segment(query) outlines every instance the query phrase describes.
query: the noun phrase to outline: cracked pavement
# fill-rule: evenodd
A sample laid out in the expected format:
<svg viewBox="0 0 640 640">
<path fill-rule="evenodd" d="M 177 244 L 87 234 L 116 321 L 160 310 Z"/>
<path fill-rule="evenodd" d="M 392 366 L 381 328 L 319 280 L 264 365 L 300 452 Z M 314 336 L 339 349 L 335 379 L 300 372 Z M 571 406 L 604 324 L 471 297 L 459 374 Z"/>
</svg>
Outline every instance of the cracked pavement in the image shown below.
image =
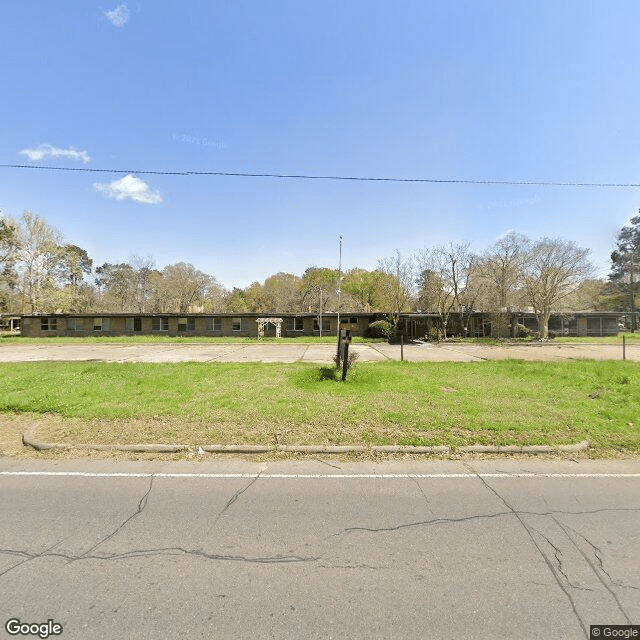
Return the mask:
<svg viewBox="0 0 640 640">
<path fill-rule="evenodd" d="M 55 361 L 163 362 L 296 362 L 331 363 L 335 354 L 335 345 L 328 343 L 184 343 L 52 343 L 0 344 L 0 362 Z M 543 342 L 495 345 L 460 343 L 419 343 L 403 345 L 402 353 L 405 360 L 417 362 L 430 361 L 456 361 L 473 362 L 510 359 L 542 361 L 562 361 L 586 358 L 600 360 L 621 360 L 623 356 L 622 344 L 604 343 L 566 343 Z M 383 343 L 354 343 L 351 348 L 358 356 L 360 361 L 401 360 L 401 345 Z M 626 360 L 640 361 L 640 344 L 631 343 L 626 346 Z"/>
<path fill-rule="evenodd" d="M 0 531 L 0 603 L 2 624 L 12 616 L 28 622 L 53 619 L 64 626 L 63 638 L 330 638 L 588 638 L 589 624 L 628 624 L 640 622 L 640 464 L 636 461 L 555 461 L 551 460 L 443 461 L 326 464 L 326 460 L 258 463 L 230 460 L 202 463 L 118 463 L 106 461 L 0 461 L 0 491 L 3 516 Z M 541 473 L 566 473 L 564 477 L 547 477 Z"/>
</svg>

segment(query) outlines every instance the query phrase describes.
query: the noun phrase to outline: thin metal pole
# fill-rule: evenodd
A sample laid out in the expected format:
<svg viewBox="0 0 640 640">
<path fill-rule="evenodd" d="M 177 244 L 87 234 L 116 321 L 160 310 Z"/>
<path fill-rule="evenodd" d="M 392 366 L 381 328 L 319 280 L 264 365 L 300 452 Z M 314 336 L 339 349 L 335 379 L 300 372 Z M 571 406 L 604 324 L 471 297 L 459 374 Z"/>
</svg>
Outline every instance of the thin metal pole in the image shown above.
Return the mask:
<svg viewBox="0 0 640 640">
<path fill-rule="evenodd" d="M 341 266 L 342 244 L 342 237 L 340 234 L 339 239 L 339 258 L 338 281 L 338 286 L 337 293 L 338 297 L 337 316 L 337 353 L 338 363 L 340 357 L 341 335 L 340 319 L 341 293 Z"/>
<path fill-rule="evenodd" d="M 401 334 L 401 361 L 403 361 L 403 334 Z"/>
<path fill-rule="evenodd" d="M 626 360 L 626 337 L 623 333 L 623 360 Z"/>
<path fill-rule="evenodd" d="M 632 332 L 635 333 L 637 327 L 636 323 L 635 306 L 634 267 L 634 256 L 632 253 L 630 260 L 630 303 L 632 318 Z"/>
</svg>

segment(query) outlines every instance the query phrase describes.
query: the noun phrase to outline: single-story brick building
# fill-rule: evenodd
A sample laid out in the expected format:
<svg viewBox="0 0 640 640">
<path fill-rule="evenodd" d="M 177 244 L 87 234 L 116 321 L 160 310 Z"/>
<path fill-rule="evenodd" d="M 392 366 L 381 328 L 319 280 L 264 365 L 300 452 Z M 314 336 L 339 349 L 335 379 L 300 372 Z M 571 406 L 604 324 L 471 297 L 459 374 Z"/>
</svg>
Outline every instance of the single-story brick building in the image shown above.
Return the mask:
<svg viewBox="0 0 640 640">
<path fill-rule="evenodd" d="M 262 313 L 182 314 L 150 314 L 118 313 L 90 314 L 64 313 L 60 314 L 30 314 L 21 317 L 21 334 L 28 337 L 47 336 L 81 336 L 98 335 L 109 336 L 132 335 L 257 337 L 261 335 L 286 337 L 336 335 L 338 326 L 338 313 L 323 313 L 321 321 L 317 314 L 266 314 Z M 517 323 L 538 332 L 537 318 L 534 313 L 516 312 L 498 315 L 482 312 L 473 312 L 464 318 L 458 313 L 451 313 L 447 327 L 447 335 L 465 335 L 463 326 L 467 327 L 466 335 L 479 337 L 507 337 L 513 334 Z M 577 312 L 572 314 L 552 314 L 549 323 L 549 331 L 557 335 L 584 336 L 597 336 L 616 335 L 621 329 L 621 312 Z M 423 338 L 433 333 L 441 322 L 437 313 L 405 313 L 400 316 L 398 331 L 408 338 Z M 387 313 L 340 313 L 340 325 L 342 329 L 350 329 L 353 336 L 363 336 L 371 322 L 387 318 Z"/>
<path fill-rule="evenodd" d="M 31 337 L 40 336 L 77 336 L 100 335 L 106 336 L 135 335 L 198 336 L 258 337 L 261 325 L 265 336 L 275 336 L 279 333 L 283 337 L 307 336 L 337 334 L 338 318 L 336 313 L 323 314 L 321 321 L 316 314 L 271 314 L 257 313 L 213 314 L 148 314 L 118 313 L 88 314 L 67 313 L 63 314 L 35 314 L 22 316 L 22 335 Z M 350 329 L 353 335 L 363 335 L 373 315 L 369 314 L 340 314 L 340 324 L 343 329 Z"/>
</svg>

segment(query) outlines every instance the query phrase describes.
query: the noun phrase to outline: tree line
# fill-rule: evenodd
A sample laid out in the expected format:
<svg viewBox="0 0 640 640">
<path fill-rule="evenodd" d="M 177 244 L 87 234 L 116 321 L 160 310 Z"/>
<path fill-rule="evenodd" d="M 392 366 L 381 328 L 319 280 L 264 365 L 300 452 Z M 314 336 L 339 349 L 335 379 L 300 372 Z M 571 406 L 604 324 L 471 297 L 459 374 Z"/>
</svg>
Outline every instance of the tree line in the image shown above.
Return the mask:
<svg viewBox="0 0 640 640">
<path fill-rule="evenodd" d="M 570 241 L 546 237 L 536 240 L 511 232 L 480 253 L 471 251 L 468 242 L 428 247 L 406 256 L 397 251 L 391 256 L 379 259 L 376 270 L 354 268 L 342 273 L 332 267 L 311 266 L 301 275 L 280 272 L 244 288 L 225 289 L 214 277 L 183 261 L 157 269 L 151 257 L 132 256 L 127 262 L 96 265 L 84 249 L 65 241 L 63 234 L 36 213 L 26 212 L 18 219 L 0 216 L 0 313 L 101 312 L 171 313 L 203 312 L 316 313 L 332 311 L 387 312 L 394 325 L 403 311 L 438 313 L 444 331 L 451 313 L 460 314 L 465 327 L 473 310 L 492 313 L 498 323 L 512 311 L 530 309 L 537 313 L 542 335 L 546 336 L 550 312 L 584 310 L 629 310 L 637 289 L 640 252 L 640 214 L 621 230 L 612 257 L 612 270 L 607 280 L 595 279 L 587 250 Z"/>
</svg>

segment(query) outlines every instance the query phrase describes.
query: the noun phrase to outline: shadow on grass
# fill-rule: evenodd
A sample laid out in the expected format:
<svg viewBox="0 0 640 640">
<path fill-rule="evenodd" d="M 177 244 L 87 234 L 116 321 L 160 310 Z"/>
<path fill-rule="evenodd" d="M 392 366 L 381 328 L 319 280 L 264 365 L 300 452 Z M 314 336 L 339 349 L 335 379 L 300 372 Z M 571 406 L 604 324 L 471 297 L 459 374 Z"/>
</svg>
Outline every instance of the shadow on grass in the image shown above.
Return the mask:
<svg viewBox="0 0 640 640">
<path fill-rule="evenodd" d="M 324 366 L 319 368 L 318 379 L 321 381 L 329 380 L 334 381 L 336 380 L 336 368 L 332 366 Z"/>
</svg>

